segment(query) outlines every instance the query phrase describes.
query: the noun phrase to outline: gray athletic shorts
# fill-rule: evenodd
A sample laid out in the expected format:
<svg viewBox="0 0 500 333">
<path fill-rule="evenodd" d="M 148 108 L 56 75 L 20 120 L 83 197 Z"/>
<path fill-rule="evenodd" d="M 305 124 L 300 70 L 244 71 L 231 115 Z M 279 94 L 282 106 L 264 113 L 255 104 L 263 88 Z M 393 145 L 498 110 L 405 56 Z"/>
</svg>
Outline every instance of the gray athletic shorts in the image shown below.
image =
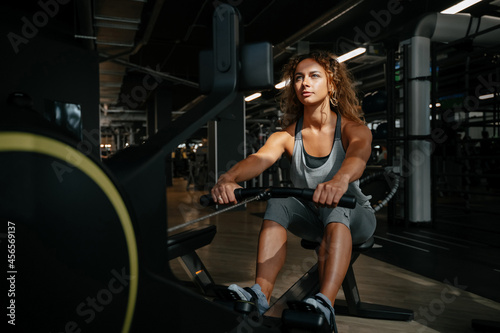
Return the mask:
<svg viewBox="0 0 500 333">
<path fill-rule="evenodd" d="M 374 212 L 368 202 L 363 205 L 356 204 L 356 208 L 350 209 L 341 207 L 333 208 L 317 208 L 314 203 L 302 201 L 292 197 L 287 198 L 274 198 L 269 200 L 266 211 L 264 215 L 264 219 L 274 221 L 278 223 L 295 235 L 310 241 L 318 241 L 322 239 L 325 227 L 330 223 L 341 223 L 350 228 L 353 244 L 358 244 L 362 243 L 371 237 L 375 230 L 376 224 L 376 220 Z"/>
</svg>

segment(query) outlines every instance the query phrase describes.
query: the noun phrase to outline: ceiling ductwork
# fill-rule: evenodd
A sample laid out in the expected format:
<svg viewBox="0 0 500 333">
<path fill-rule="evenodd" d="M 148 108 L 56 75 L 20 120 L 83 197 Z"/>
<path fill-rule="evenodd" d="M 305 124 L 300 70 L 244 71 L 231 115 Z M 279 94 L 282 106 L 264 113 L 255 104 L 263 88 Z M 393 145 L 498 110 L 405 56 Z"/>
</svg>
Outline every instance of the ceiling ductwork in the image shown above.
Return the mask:
<svg viewBox="0 0 500 333">
<path fill-rule="evenodd" d="M 163 0 L 95 0 L 88 10 L 77 10 L 83 14 L 87 11 L 86 24 L 94 31 L 86 32 L 82 30 L 79 34 L 91 36 L 89 40 L 100 56 L 100 92 L 101 114 L 113 120 L 117 111 L 127 112 L 145 112 L 146 103 L 128 103 L 124 97 L 131 96 L 144 76 L 150 75 L 167 81 L 173 95 L 172 101 L 173 119 L 195 106 L 206 97 L 200 93 L 198 86 L 199 77 L 198 58 L 199 52 L 210 47 L 212 13 L 217 9 L 218 1 L 167 2 Z M 363 45 L 367 50 L 364 54 L 349 61 L 348 66 L 357 79 L 356 84 L 361 94 L 384 88 L 386 80 L 385 63 L 385 42 L 396 43 L 410 36 L 407 29 L 416 26 L 415 19 L 427 11 L 439 11 L 455 3 L 451 0 L 430 3 L 425 8 L 412 1 L 388 2 L 398 7 L 390 12 L 387 1 L 348 0 L 340 2 L 319 2 L 313 11 L 305 2 L 296 1 L 294 6 L 287 0 L 256 0 L 251 2 L 243 1 L 230 2 L 240 12 L 245 24 L 245 42 L 256 42 L 266 40 L 272 43 L 276 78 L 279 74 L 279 70 L 292 54 L 302 53 L 319 47 L 340 53 L 359 44 L 358 31 L 369 34 Z M 261 111 L 276 103 L 275 90 L 262 91 L 262 97 L 247 105 L 247 114 L 262 120 Z M 498 1 L 485 0 L 475 6 L 473 16 L 479 16 L 497 11 Z M 434 26 L 429 15 L 429 25 L 421 29 L 444 32 L 446 27 Z M 112 120 L 113 128 L 125 123 L 116 117 L 116 124 Z M 147 100 L 154 92 L 148 90 L 141 102 Z M 88 1 L 78 0 L 81 8 Z M 278 20 L 276 13 L 281 13 Z"/>
</svg>

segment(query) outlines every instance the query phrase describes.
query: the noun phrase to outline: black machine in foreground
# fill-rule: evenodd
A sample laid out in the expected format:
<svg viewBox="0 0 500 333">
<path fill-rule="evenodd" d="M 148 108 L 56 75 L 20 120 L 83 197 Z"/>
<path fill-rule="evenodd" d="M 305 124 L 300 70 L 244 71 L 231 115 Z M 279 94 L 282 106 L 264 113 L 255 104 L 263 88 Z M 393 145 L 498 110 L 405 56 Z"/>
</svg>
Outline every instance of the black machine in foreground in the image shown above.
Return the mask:
<svg viewBox="0 0 500 333">
<path fill-rule="evenodd" d="M 7 332 L 243 332 L 249 326 L 253 332 L 280 332 L 282 325 L 276 322 L 272 325 L 254 325 L 255 321 L 227 307 L 208 300 L 201 295 L 181 286 L 169 269 L 168 262 L 172 257 L 185 255 L 185 249 L 194 249 L 210 242 L 209 236 L 200 243 L 196 240 L 196 233 L 167 238 L 165 157 L 181 142 L 228 107 L 240 92 L 272 87 L 272 48 L 268 43 L 244 45 L 240 42 L 240 23 L 237 11 L 229 5 L 219 5 L 215 11 L 213 21 L 213 50 L 203 53 L 203 61 L 213 65 L 205 76 L 210 78 L 203 86 L 209 93 L 206 99 L 138 147 L 127 148 L 104 163 L 86 152 L 86 147 L 42 120 L 31 121 L 26 105 L 15 105 L 1 113 L 17 114 L 0 125 L 0 242 L 6 261 L 7 286 L 4 307 L 7 311 Z"/>
</svg>

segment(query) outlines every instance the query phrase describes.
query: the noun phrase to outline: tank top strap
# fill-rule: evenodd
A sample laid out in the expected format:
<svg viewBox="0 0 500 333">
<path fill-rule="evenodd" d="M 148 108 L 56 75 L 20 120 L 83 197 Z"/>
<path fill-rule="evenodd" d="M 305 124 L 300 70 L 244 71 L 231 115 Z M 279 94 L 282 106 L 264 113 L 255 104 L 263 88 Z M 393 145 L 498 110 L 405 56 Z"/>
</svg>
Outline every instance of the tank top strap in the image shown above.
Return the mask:
<svg viewBox="0 0 500 333">
<path fill-rule="evenodd" d="M 301 132 L 303 124 L 303 117 L 300 117 L 297 122 L 296 124 L 295 133 L 295 140 L 302 140 L 302 134 Z"/>
<path fill-rule="evenodd" d="M 341 139 L 341 116 L 339 112 L 335 111 L 336 115 L 337 113 L 337 118 L 335 131 L 335 135 L 334 139 L 337 140 L 337 139 Z"/>
</svg>

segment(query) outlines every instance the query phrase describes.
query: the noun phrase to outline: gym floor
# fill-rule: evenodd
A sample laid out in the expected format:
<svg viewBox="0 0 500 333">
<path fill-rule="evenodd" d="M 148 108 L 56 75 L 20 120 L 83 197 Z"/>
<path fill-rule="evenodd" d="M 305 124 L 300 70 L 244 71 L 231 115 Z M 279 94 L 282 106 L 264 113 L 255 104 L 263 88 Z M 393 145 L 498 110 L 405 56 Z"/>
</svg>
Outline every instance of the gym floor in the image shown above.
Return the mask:
<svg viewBox="0 0 500 333">
<path fill-rule="evenodd" d="M 414 310 L 416 320 L 404 322 L 359 318 L 337 315 L 338 332 L 474 332 L 470 324 L 473 319 L 500 321 L 500 273 L 498 263 L 500 249 L 487 247 L 477 244 L 460 242 L 441 232 L 428 228 L 410 229 L 388 223 L 385 214 L 382 209 L 377 215 L 378 222 L 375 247 L 366 254 L 362 254 L 354 264 L 354 270 L 362 302 L 388 305 Z M 221 285 L 236 283 L 242 286 L 251 286 L 254 282 L 258 235 L 265 202 L 251 202 L 245 210 L 237 208 L 190 226 L 185 229 L 211 224 L 217 225 L 217 234 L 211 244 L 197 251 L 215 282 Z M 187 182 L 181 178 L 174 178 L 174 185 L 167 190 L 168 204 L 168 226 L 172 227 L 211 213 L 214 209 L 201 207 L 198 203 L 199 197 L 205 193 L 186 188 Z M 272 303 L 306 272 L 316 261 L 315 252 L 301 248 L 299 239 L 291 234 L 288 241 L 287 260 L 278 278 L 272 298 Z M 182 280 L 189 280 L 178 260 L 171 260 L 170 265 L 175 275 Z M 344 298 L 341 289 L 337 299 Z"/>
</svg>

